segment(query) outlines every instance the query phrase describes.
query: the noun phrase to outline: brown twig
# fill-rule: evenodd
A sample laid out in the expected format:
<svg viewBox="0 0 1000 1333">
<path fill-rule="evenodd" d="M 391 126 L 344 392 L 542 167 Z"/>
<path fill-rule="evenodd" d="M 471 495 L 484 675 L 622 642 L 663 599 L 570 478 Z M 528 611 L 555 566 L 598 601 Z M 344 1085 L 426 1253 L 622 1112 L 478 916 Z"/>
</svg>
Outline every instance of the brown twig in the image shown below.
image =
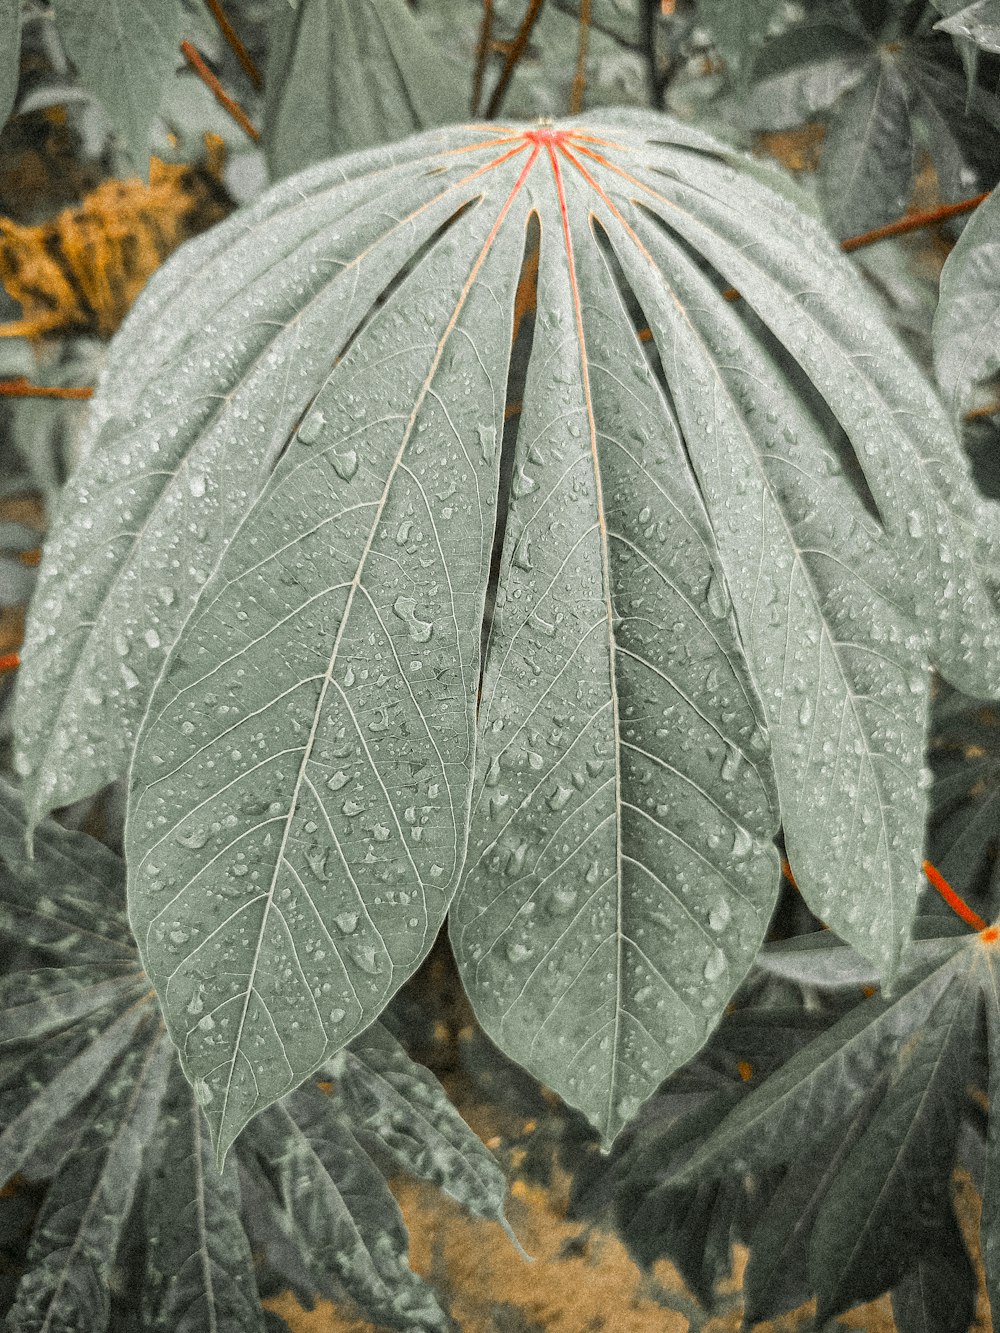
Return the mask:
<svg viewBox="0 0 1000 1333">
<path fill-rule="evenodd" d="M 590 0 L 580 0 L 578 49 L 576 66 L 570 101 L 570 113 L 575 115 L 581 113 L 586 83 L 586 67 L 590 22 Z"/>
<path fill-rule="evenodd" d="M 886 239 L 910 233 L 972 211 L 990 196 L 988 191 L 973 197 L 925 211 L 906 216 L 884 226 L 841 241 L 841 248 L 849 253 Z"/>
<path fill-rule="evenodd" d="M 229 44 L 254 87 L 259 91 L 263 88 L 263 77 L 225 13 L 219 0 L 205 0 L 206 5 L 225 39 Z"/>
<path fill-rule="evenodd" d="M 18 377 L 14 379 L 0 381 L 0 396 L 23 398 L 46 398 L 70 400 L 91 398 L 95 389 L 91 386 L 78 386 L 72 387 L 40 385 L 33 384 L 24 377 Z"/>
<path fill-rule="evenodd" d="M 493 14 L 493 0 L 482 0 L 483 10 L 477 49 L 470 109 L 472 116 L 478 116 L 486 67 L 492 36 Z"/>
<path fill-rule="evenodd" d="M 532 30 L 544 4 L 544 0 L 529 0 L 528 8 L 520 27 L 507 52 L 505 62 L 497 83 L 492 93 L 485 113 L 487 118 L 491 118 L 498 113 L 512 76 L 528 42 Z"/>
<path fill-rule="evenodd" d="M 964 416 L 964 420 L 969 421 L 994 416 L 1000 415 L 1000 402 L 993 402 L 967 411 Z"/>
<path fill-rule="evenodd" d="M 210 69 L 196 48 L 189 41 L 185 40 L 180 43 L 181 52 L 190 66 L 206 85 L 220 104 L 247 135 L 256 142 L 260 139 L 260 132 L 253 124 L 241 106 L 225 92 L 216 76 Z"/>
</svg>

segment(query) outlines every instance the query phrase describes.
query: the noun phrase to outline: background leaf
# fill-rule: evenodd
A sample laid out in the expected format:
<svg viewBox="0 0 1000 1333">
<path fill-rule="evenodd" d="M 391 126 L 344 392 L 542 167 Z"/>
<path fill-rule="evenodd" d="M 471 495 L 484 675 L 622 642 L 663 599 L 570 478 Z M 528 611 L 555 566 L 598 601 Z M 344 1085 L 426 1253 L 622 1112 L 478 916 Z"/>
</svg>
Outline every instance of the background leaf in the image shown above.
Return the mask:
<svg viewBox="0 0 1000 1333">
<path fill-rule="evenodd" d="M 13 109 L 18 88 L 21 42 L 21 0 L 0 0 L 0 127 L 6 122 Z"/>
<path fill-rule="evenodd" d="M 892 58 L 882 57 L 863 81 L 845 95 L 825 139 L 819 178 L 820 191 L 825 216 L 835 236 L 843 238 L 875 228 L 903 213 L 908 202 L 914 176 L 914 153 L 907 91 Z"/>
<path fill-rule="evenodd" d="M 301 0 L 296 6 L 280 5 L 274 9 L 268 66 L 264 140 L 273 177 L 278 178 L 335 155 L 403 138 L 414 132 L 461 119 L 468 111 L 470 81 L 467 64 L 429 35 L 427 22 L 403 0 Z"/>
<path fill-rule="evenodd" d="M 96 94 L 123 138 L 134 163 L 145 171 L 149 149 L 149 136 L 164 84 L 177 65 L 180 36 L 181 9 L 179 0 L 159 0 L 152 6 L 137 6 L 125 0 L 59 0 L 54 7 L 58 30 L 67 52 L 87 86 Z"/>
<path fill-rule="evenodd" d="M 946 261 L 940 280 L 940 301 L 934 322 L 935 365 L 939 381 L 956 418 L 970 407 L 977 385 L 1000 370 L 1000 240 L 1000 191 L 994 191 L 967 223 L 959 240 Z"/>
</svg>

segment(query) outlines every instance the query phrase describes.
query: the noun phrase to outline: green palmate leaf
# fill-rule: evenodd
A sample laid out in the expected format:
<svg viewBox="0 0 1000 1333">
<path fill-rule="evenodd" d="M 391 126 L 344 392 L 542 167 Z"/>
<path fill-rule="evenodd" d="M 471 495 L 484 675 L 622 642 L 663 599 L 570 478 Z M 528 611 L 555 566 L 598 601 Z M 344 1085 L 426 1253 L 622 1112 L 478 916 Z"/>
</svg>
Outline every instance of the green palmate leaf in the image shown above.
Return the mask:
<svg viewBox="0 0 1000 1333">
<path fill-rule="evenodd" d="M 938 940 L 939 957 L 936 963 L 925 961 L 900 995 L 891 1002 L 878 995 L 858 1005 L 797 1053 L 738 1104 L 732 1112 L 696 1150 L 678 1178 L 683 1182 L 705 1173 L 720 1173 L 732 1165 L 744 1172 L 784 1164 L 811 1150 L 817 1152 L 835 1128 L 858 1110 L 897 1048 L 923 1024 L 956 975 L 969 961 L 963 937 Z"/>
<path fill-rule="evenodd" d="M 859 1142 L 853 1147 L 826 1194 L 811 1236 L 810 1277 L 818 1298 L 817 1320 L 821 1323 L 895 1285 L 918 1255 L 933 1254 L 951 1229 L 950 1180 L 962 1107 L 958 1091 L 965 1088 L 977 1008 L 978 969 L 970 968 L 954 978 L 928 1014 L 921 1027 L 900 1050 L 891 1084 Z"/>
<path fill-rule="evenodd" d="M 264 1316 L 258 1300 L 250 1246 L 239 1219 L 240 1196 L 234 1160 L 220 1174 L 216 1167 L 207 1124 L 176 1061 L 171 1069 L 145 1207 L 150 1240 L 144 1296 L 145 1329 L 183 1333 L 196 1333 L 205 1328 L 217 1333 L 263 1333 Z"/>
<path fill-rule="evenodd" d="M 414 1062 L 381 1023 L 375 1023 L 358 1036 L 343 1055 L 343 1067 L 336 1075 L 353 1134 L 374 1155 L 387 1154 L 396 1168 L 436 1184 L 475 1215 L 507 1224 L 503 1213 L 508 1183 L 495 1158 L 463 1120 L 432 1073 Z"/>
<path fill-rule="evenodd" d="M 123 1061 L 113 1077 L 98 1094 L 90 1124 L 83 1129 L 61 1167 L 47 1195 L 28 1253 L 28 1272 L 22 1280 L 5 1327 L 20 1331 L 86 1327 L 99 1330 L 107 1327 L 110 1298 L 109 1276 L 137 1183 L 142 1154 L 157 1117 L 172 1053 L 166 1039 L 154 1041 L 143 1060 L 136 1053 Z"/>
<path fill-rule="evenodd" d="M 406 1330 L 445 1330 L 449 1321 L 432 1291 L 406 1263 L 406 1233 L 401 1214 L 382 1176 L 352 1135 L 349 1121 L 314 1086 L 296 1090 L 285 1106 L 274 1108 L 250 1127 L 247 1140 L 267 1160 L 281 1200 L 296 1231 L 314 1282 L 320 1291 L 335 1295 L 338 1280 L 359 1306 L 382 1324 Z"/>
<path fill-rule="evenodd" d="M 158 108 L 163 85 L 177 64 L 181 19 L 181 0 L 158 0 L 152 5 L 137 5 L 122 0 L 58 0 L 54 7 L 57 27 L 66 51 L 86 85 L 97 96 L 124 140 L 135 164 L 145 168 L 148 159 L 150 130 Z"/>
<path fill-rule="evenodd" d="M 913 183 L 915 153 L 909 113 L 908 90 L 892 57 L 878 58 L 862 82 L 846 94 L 828 131 L 821 161 L 819 182 L 825 217 L 835 235 L 845 237 L 884 224 L 904 212 Z"/>
<path fill-rule="evenodd" d="M 977 210 L 964 229 L 941 274 L 940 301 L 934 323 L 934 350 L 936 371 L 947 400 L 957 418 L 970 406 L 977 385 L 1000 371 L 1000 190 L 996 190 Z"/>
<path fill-rule="evenodd" d="M 274 11 L 268 70 L 264 141 L 273 176 L 281 177 L 338 154 L 396 140 L 413 132 L 459 119 L 469 111 L 469 66 L 434 42 L 425 23 L 404 0 L 301 0 L 297 6 L 280 5 Z"/>
<path fill-rule="evenodd" d="M 923 826 L 922 756 L 930 662 L 969 692 L 990 692 L 1000 671 L 1000 633 L 986 572 L 998 567 L 995 519 L 975 495 L 941 405 L 894 340 L 852 266 L 777 179 L 663 117 L 624 112 L 554 130 L 459 127 L 310 170 L 175 258 L 140 301 L 111 359 L 82 462 L 41 573 L 19 692 L 19 746 L 36 812 L 118 773 L 168 648 L 134 758 L 128 836 L 132 922 L 175 1040 L 223 1151 L 240 1127 L 368 1025 L 423 956 L 469 863 L 451 927 L 464 977 L 486 1029 L 538 1075 L 577 1102 L 609 1138 L 669 1070 L 697 1051 L 754 958 L 778 887 L 773 838 L 780 816 L 795 874 L 811 907 L 880 969 L 895 967 L 914 909 Z M 496 521 L 500 442 L 516 397 L 499 578 L 480 707 L 478 646 Z M 509 369 L 518 294 L 531 273 L 539 221 L 537 314 Z"/>
<path fill-rule="evenodd" d="M 1000 53 L 1000 3 L 996 0 L 974 0 L 974 2 L 949 13 L 934 26 L 958 38 L 965 38 L 986 50 Z M 943 4 L 935 4 L 939 9 L 946 10 Z M 946 9 L 951 10 L 954 6 L 948 5 Z"/>
<path fill-rule="evenodd" d="M 18 88 L 21 39 L 21 0 L 0 0 L 0 127 L 6 122 L 13 108 Z"/>
</svg>

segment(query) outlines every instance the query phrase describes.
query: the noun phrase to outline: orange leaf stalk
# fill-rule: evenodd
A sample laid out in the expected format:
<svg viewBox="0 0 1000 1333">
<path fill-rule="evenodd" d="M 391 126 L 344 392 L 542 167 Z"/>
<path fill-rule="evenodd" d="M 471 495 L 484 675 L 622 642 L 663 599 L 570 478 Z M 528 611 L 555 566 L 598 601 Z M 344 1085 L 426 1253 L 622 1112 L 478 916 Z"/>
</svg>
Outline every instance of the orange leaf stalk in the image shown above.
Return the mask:
<svg viewBox="0 0 1000 1333">
<path fill-rule="evenodd" d="M 0 673 L 16 670 L 20 664 L 20 657 L 18 652 L 14 651 L 0 654 Z"/>
<path fill-rule="evenodd" d="M 195 47 L 185 39 L 180 45 L 181 52 L 190 66 L 206 85 L 220 104 L 247 135 L 256 142 L 260 139 L 260 132 L 253 124 L 242 107 L 226 93 L 215 74 L 211 70 Z"/>
<path fill-rule="evenodd" d="M 988 927 L 986 922 L 964 902 L 948 883 L 933 864 L 925 859 L 922 864 L 923 871 L 929 881 L 952 910 L 967 924 L 977 931 L 987 931 Z"/>
</svg>

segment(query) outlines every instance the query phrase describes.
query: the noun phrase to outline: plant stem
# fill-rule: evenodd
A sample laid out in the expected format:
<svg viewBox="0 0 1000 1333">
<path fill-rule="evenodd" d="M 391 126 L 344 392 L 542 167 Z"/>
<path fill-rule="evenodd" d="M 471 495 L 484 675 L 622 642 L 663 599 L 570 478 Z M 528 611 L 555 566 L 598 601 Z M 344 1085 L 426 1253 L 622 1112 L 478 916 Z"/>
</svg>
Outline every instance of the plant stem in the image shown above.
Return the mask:
<svg viewBox="0 0 1000 1333">
<path fill-rule="evenodd" d="M 253 85 L 259 92 L 263 87 L 263 78 L 252 58 L 230 22 L 219 0 L 204 0 L 223 36 L 234 52 Z"/>
<path fill-rule="evenodd" d="M 252 123 L 243 108 L 225 92 L 215 74 L 211 71 L 198 51 L 189 41 L 185 40 L 180 43 L 181 51 L 189 65 L 208 87 L 217 100 L 246 134 L 255 142 L 260 139 L 260 132 Z"/>
<path fill-rule="evenodd" d="M 485 71 L 492 35 L 493 11 L 493 0 L 483 0 L 483 12 L 477 49 L 470 108 L 472 116 L 478 116 Z"/>
<path fill-rule="evenodd" d="M 590 21 L 590 0 L 580 0 L 579 23 L 579 36 L 577 60 L 570 101 L 570 114 L 579 114 L 582 109 L 586 82 L 586 66 Z"/>
<path fill-rule="evenodd" d="M 509 47 L 503 68 L 497 83 L 491 95 L 486 111 L 486 117 L 491 118 L 498 113 L 517 64 L 521 57 L 528 42 L 532 30 L 544 4 L 544 0 L 529 0 L 529 5 L 517 34 Z"/>
<path fill-rule="evenodd" d="M 942 205 L 930 210 L 908 215 L 884 226 L 841 241 L 841 248 L 848 253 L 893 237 L 910 233 L 972 211 L 990 196 L 988 191 L 951 204 Z"/>
<path fill-rule="evenodd" d="M 47 398 L 69 400 L 91 398 L 94 391 L 93 386 L 50 386 L 33 384 L 24 377 L 18 377 L 14 379 L 0 381 L 0 396 L 24 398 Z"/>
<path fill-rule="evenodd" d="M 987 929 L 987 923 L 959 897 L 933 864 L 924 859 L 922 866 L 924 873 L 929 881 L 948 905 L 960 918 L 974 929 L 980 931 Z"/>
</svg>

